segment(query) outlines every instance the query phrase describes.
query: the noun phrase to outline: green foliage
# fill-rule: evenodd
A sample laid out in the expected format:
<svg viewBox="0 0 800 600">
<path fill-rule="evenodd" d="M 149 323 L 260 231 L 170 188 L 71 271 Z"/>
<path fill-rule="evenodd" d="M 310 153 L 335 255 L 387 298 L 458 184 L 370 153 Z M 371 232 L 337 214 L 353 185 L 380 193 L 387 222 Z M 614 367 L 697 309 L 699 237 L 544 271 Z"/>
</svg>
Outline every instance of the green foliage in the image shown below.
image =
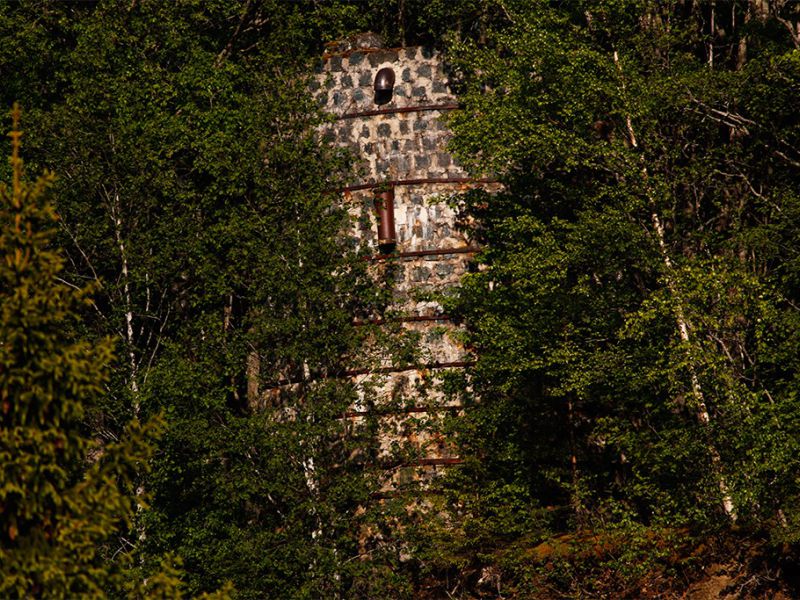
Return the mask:
<svg viewBox="0 0 800 600">
<path fill-rule="evenodd" d="M 157 418 L 145 424 L 130 420 L 115 443 L 101 444 L 86 431 L 86 418 L 96 406 L 108 382 L 113 344 L 109 338 L 90 342 L 71 338 L 70 323 L 91 300 L 92 285 L 80 289 L 64 281 L 63 257 L 51 247 L 57 217 L 47 195 L 54 177 L 45 174 L 33 184 L 26 183 L 19 151 L 21 132 L 17 127 L 19 112 L 15 107 L 11 165 L 12 183 L 0 185 L 0 341 L 0 397 L 2 401 L 0 436 L 0 462 L 3 472 L 0 488 L 0 595 L 11 598 L 36 597 L 104 597 L 110 590 L 122 594 L 132 583 L 130 557 L 123 538 L 130 528 L 137 502 L 134 492 L 135 478 L 151 455 L 153 437 L 161 427 Z M 163 589 L 175 590 L 176 579 L 161 576 Z"/>
<path fill-rule="evenodd" d="M 351 327 L 355 315 L 371 315 L 385 303 L 385 294 L 374 286 L 345 231 L 350 223 L 334 192 L 347 164 L 337 152 L 320 144 L 316 132 L 322 120 L 306 88 L 320 46 L 323 9 L 314 3 L 193 1 L 145 2 L 39 3 L 44 14 L 56 14 L 61 37 L 21 7 L 0 9 L 12 46 L 37 47 L 40 34 L 53 44 L 28 61 L 58 60 L 57 94 L 40 94 L 44 82 L 26 88 L 37 111 L 30 152 L 39 165 L 57 167 L 61 242 L 66 249 L 72 280 L 103 280 L 94 305 L 75 328 L 92 340 L 116 335 L 120 347 L 107 399 L 91 417 L 99 436 L 113 437 L 132 414 L 164 414 L 167 423 L 149 477 L 138 471 L 136 482 L 154 496 L 151 509 L 136 524 L 146 534 L 135 549 L 144 569 L 157 569 L 165 552 L 181 557 L 187 593 L 195 595 L 233 581 L 238 597 L 318 597 L 379 588 L 360 557 L 359 539 L 368 523 L 380 520 L 369 499 L 379 487 L 375 462 L 377 424 L 341 419 L 359 396 L 343 373 L 357 367 L 366 330 Z M 2 67 L 12 72 L 18 58 L 9 52 Z M 374 551 L 375 567 L 387 571 Z"/>
<path fill-rule="evenodd" d="M 644 594 L 647 578 L 682 566 L 696 539 L 735 529 L 789 546 L 800 540 L 798 469 L 798 222 L 800 56 L 785 25 L 797 17 L 784 3 L 667 3 L 644 0 L 278 1 L 40 1 L 0 4 L 2 99 L 31 106 L 30 156 L 35 167 L 57 169 L 58 237 L 53 237 L 51 207 L 18 202 L 14 185 L 4 196 L 3 262 L 3 449 L 8 458 L 0 527 L 9 595 L 101 593 L 175 597 L 177 578 L 193 596 L 218 589 L 242 597 L 405 597 L 452 594 L 583 597 Z M 480 357 L 471 378 L 447 380 L 446 392 L 464 403 L 466 418 L 444 420 L 461 442 L 465 464 L 424 501 L 376 500 L 382 476 L 379 420 L 343 418 L 354 405 L 372 407 L 369 383 L 358 389 L 345 375 L 389 348 L 397 365 L 417 357 L 413 343 L 352 326 L 352 319 L 378 315 L 388 301 L 345 234 L 349 222 L 330 191 L 344 180 L 348 160 L 320 143 L 315 131 L 323 121 L 305 90 L 322 42 L 367 29 L 379 32 L 390 45 L 445 42 L 465 109 L 452 112 L 453 149 L 472 171 L 499 176 L 505 189 L 494 196 L 475 190 L 463 199 L 486 249 L 447 310 L 469 324 L 465 341 Z M 147 475 L 149 426 L 127 425 L 133 416 L 162 414 L 167 424 Z M 134 570 L 127 550 L 117 554 L 113 534 L 128 526 L 140 533 Z M 153 494 L 152 508 L 130 521 L 138 487 Z M 74 524 L 92 506 L 93 527 Z M 64 246 L 65 266 L 47 244 Z M 392 460 L 413 454 L 397 446 Z M 121 349 L 112 359 L 109 336 Z"/>
<path fill-rule="evenodd" d="M 481 268 L 466 277 L 460 296 L 449 308 L 470 323 L 469 341 L 479 355 L 473 386 L 481 401 L 470 412 L 462 428 L 463 451 L 472 457 L 460 475 L 480 499 L 505 488 L 521 489 L 533 499 L 532 516 L 542 505 L 560 507 L 563 517 L 549 522 L 550 536 L 619 526 L 628 531 L 690 526 L 694 532 L 730 531 L 731 516 L 721 506 L 731 501 L 737 524 L 752 534 L 794 540 L 792 513 L 797 491 L 797 295 L 794 241 L 797 237 L 799 128 L 790 101 L 798 88 L 797 53 L 777 19 L 788 16 L 733 3 L 717 13 L 712 47 L 708 43 L 709 8 L 638 2 L 504 2 L 504 10 L 490 23 L 486 43 L 456 43 L 450 49 L 466 109 L 450 118 L 456 135 L 451 146 L 473 171 L 499 175 L 506 188 L 497 195 L 474 192 L 465 199 L 485 244 Z M 494 510 L 483 508 L 471 515 L 490 529 Z M 574 573 L 554 588 L 579 593 Z M 452 504 L 460 512 L 463 500 L 456 493 Z M 577 553 L 570 565 L 578 569 L 582 560 Z"/>
<path fill-rule="evenodd" d="M 491 14 L 497 12 L 499 3 L 494 0 L 331 0 L 323 3 L 317 3 L 309 16 L 314 23 L 318 23 L 325 40 L 341 39 L 351 34 L 369 31 L 379 34 L 387 46 L 394 47 L 419 45 L 440 46 L 444 40 L 451 37 L 461 39 L 480 39 L 485 36 L 487 23 Z"/>
</svg>

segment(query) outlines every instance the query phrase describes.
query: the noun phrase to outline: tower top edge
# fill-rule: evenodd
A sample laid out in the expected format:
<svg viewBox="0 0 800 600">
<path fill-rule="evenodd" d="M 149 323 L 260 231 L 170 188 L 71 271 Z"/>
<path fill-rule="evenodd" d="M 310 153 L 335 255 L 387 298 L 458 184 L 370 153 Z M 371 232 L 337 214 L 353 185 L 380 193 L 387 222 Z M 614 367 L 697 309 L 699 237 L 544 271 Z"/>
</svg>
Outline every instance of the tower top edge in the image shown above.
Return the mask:
<svg viewBox="0 0 800 600">
<path fill-rule="evenodd" d="M 406 49 L 427 48 L 427 46 L 419 45 L 412 45 L 400 47 L 387 47 L 380 35 L 370 32 L 356 34 L 344 39 L 332 41 L 325 44 L 322 57 L 324 61 L 335 56 L 346 57 L 355 52 L 366 53 L 372 53 L 382 51 L 396 51 Z"/>
</svg>

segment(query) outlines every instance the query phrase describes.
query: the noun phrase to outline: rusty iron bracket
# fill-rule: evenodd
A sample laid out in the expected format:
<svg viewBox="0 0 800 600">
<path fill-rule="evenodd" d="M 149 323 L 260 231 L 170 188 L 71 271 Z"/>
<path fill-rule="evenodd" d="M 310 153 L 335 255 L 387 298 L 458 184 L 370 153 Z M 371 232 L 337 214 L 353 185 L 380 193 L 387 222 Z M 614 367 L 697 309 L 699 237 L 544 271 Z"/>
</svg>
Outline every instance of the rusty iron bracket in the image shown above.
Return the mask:
<svg viewBox="0 0 800 600">
<path fill-rule="evenodd" d="M 409 113 L 431 111 L 444 111 L 457 110 L 462 107 L 458 104 L 441 104 L 437 105 L 423 105 L 408 107 L 400 107 L 380 109 L 376 109 L 358 112 L 341 114 L 337 116 L 337 120 L 341 120 L 380 115 Z"/>
<path fill-rule="evenodd" d="M 382 186 L 408 186 L 430 184 L 454 184 L 477 183 L 498 183 L 498 180 L 491 178 L 454 177 L 450 178 L 424 178 L 414 179 L 392 180 L 360 184 L 356 184 L 339 188 L 330 191 L 336 191 L 344 193 L 349 192 L 375 188 Z"/>
<path fill-rule="evenodd" d="M 413 258 L 429 256 L 438 256 L 454 254 L 475 254 L 480 252 L 480 248 L 473 246 L 465 246 L 467 247 L 450 248 L 427 250 L 412 251 L 375 255 L 369 257 L 365 257 L 366 260 L 375 261 L 385 260 L 395 258 Z"/>
</svg>

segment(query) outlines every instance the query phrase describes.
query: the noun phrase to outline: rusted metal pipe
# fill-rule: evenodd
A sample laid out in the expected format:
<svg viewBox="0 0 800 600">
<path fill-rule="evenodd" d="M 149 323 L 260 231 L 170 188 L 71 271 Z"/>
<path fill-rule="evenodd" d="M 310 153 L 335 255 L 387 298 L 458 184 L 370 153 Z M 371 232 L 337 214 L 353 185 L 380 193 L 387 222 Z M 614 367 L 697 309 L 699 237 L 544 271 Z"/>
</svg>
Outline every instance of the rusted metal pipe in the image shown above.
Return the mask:
<svg viewBox="0 0 800 600">
<path fill-rule="evenodd" d="M 405 492 L 402 490 L 395 491 L 373 492 L 369 495 L 369 499 L 378 501 L 394 499 L 403 496 Z M 413 490 L 414 497 L 437 496 L 443 496 L 447 493 L 444 490 L 419 488 L 418 487 Z M 384 538 L 384 543 L 387 541 Z"/>
<path fill-rule="evenodd" d="M 453 177 L 449 178 L 428 178 L 395 180 L 384 181 L 384 185 L 393 187 L 418 185 L 427 184 L 451 184 L 474 183 L 498 183 L 498 180 L 491 178 Z M 356 184 L 339 188 L 332 191 L 345 192 L 349 192 L 368 189 L 374 189 L 377 184 L 373 183 Z"/>
<path fill-rule="evenodd" d="M 373 189 L 374 197 L 374 205 L 378 223 L 378 244 L 382 247 L 394 246 L 397 240 L 396 236 L 394 216 L 394 191 L 393 187 L 386 188 L 381 187 Z"/>
<path fill-rule="evenodd" d="M 389 470 L 411 467 L 432 466 L 446 466 L 463 464 L 463 458 L 457 457 L 431 457 L 427 458 L 421 458 L 404 461 L 398 460 L 380 460 L 373 463 L 367 463 L 367 467 L 378 467 Z"/>
<path fill-rule="evenodd" d="M 421 458 L 404 461 L 398 460 L 379 460 L 375 462 L 369 462 L 364 466 L 371 467 L 377 467 L 388 470 L 392 470 L 410 467 L 433 466 L 446 466 L 463 464 L 464 459 L 459 457 L 432 457 L 428 458 Z"/>
<path fill-rule="evenodd" d="M 317 380 L 334 379 L 364 375 L 398 373 L 406 371 L 472 367 L 477 363 L 474 361 L 455 361 L 451 362 L 433 362 L 413 365 L 407 365 L 392 367 L 380 367 L 373 369 L 358 369 L 348 370 L 335 374 L 324 376 L 320 376 Z M 306 382 L 302 380 L 294 380 L 282 379 L 265 385 L 261 388 L 266 391 L 276 389 L 282 387 L 301 384 Z"/>
<path fill-rule="evenodd" d="M 395 317 L 387 319 L 378 318 L 362 320 L 356 320 L 352 322 L 352 326 L 359 327 L 369 325 L 382 325 L 388 322 L 396 322 L 403 323 L 420 322 L 443 321 L 449 321 L 452 319 L 447 315 L 441 315 L 423 316 L 413 316 Z"/>
<path fill-rule="evenodd" d="M 352 376 L 378 374 L 397 373 L 407 371 L 429 369 L 460 368 L 464 368 L 473 366 L 477 363 L 474 361 L 454 361 L 450 362 L 434 362 L 416 365 L 409 365 L 393 367 L 381 367 L 373 369 L 358 369 L 345 371 L 345 376 Z"/>
<path fill-rule="evenodd" d="M 400 107 L 380 109 L 376 109 L 338 115 L 336 120 L 341 120 L 372 116 L 392 114 L 410 113 L 432 111 L 444 111 L 457 110 L 461 108 L 459 104 L 439 104 L 437 105 L 424 105 L 405 107 Z"/>
<path fill-rule="evenodd" d="M 468 247 L 449 248 L 429 250 L 411 251 L 386 254 L 374 255 L 370 257 L 365 257 L 366 260 L 376 261 L 381 260 L 385 260 L 393 258 L 412 258 L 430 256 L 438 256 L 454 254 L 474 254 L 479 252 L 480 248 L 472 246 L 466 246 Z"/>
<path fill-rule="evenodd" d="M 407 408 L 388 410 L 384 410 L 380 409 L 359 411 L 348 411 L 343 414 L 343 418 L 357 418 L 370 416 L 383 417 L 388 417 L 401 415 L 435 413 L 450 412 L 457 413 L 466 407 L 459 405 L 457 406 L 423 407 L 416 406 Z"/>
<path fill-rule="evenodd" d="M 464 463 L 464 459 L 453 457 L 451 458 L 426 458 L 418 459 L 405 464 L 408 466 L 446 466 L 459 465 Z"/>
</svg>

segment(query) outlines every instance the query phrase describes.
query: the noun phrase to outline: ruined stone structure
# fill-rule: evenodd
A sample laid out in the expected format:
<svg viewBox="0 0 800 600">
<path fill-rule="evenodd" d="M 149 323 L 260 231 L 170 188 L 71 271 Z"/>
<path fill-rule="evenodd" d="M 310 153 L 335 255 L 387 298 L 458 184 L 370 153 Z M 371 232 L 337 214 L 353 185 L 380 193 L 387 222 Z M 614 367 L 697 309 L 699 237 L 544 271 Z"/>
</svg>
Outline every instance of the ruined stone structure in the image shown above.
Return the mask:
<svg viewBox="0 0 800 600">
<path fill-rule="evenodd" d="M 325 133 L 339 145 L 350 149 L 361 163 L 359 177 L 343 190 L 344 199 L 357 224 L 353 233 L 359 244 L 371 249 L 376 269 L 390 269 L 394 277 L 392 319 L 418 336 L 419 357 L 413 365 L 387 366 L 358 377 L 377 382 L 377 395 L 386 399 L 402 398 L 402 409 L 393 412 L 397 435 L 414 436 L 420 448 L 420 458 L 414 461 L 414 475 L 434 472 L 459 461 L 447 440 L 433 429 L 424 434 L 410 433 L 403 421 L 459 413 L 460 407 L 441 392 L 439 384 L 447 372 L 458 371 L 471 363 L 472 357 L 457 340 L 457 329 L 434 296 L 456 285 L 467 270 L 476 248 L 458 224 L 457 210 L 448 202 L 456 193 L 482 183 L 471 179 L 446 150 L 450 133 L 440 116 L 458 108 L 443 61 L 435 51 L 422 47 L 383 49 L 375 37 L 369 35 L 329 46 L 312 87 L 322 107 L 336 118 Z M 375 209 L 376 194 L 386 201 L 384 209 L 378 216 Z"/>
</svg>

